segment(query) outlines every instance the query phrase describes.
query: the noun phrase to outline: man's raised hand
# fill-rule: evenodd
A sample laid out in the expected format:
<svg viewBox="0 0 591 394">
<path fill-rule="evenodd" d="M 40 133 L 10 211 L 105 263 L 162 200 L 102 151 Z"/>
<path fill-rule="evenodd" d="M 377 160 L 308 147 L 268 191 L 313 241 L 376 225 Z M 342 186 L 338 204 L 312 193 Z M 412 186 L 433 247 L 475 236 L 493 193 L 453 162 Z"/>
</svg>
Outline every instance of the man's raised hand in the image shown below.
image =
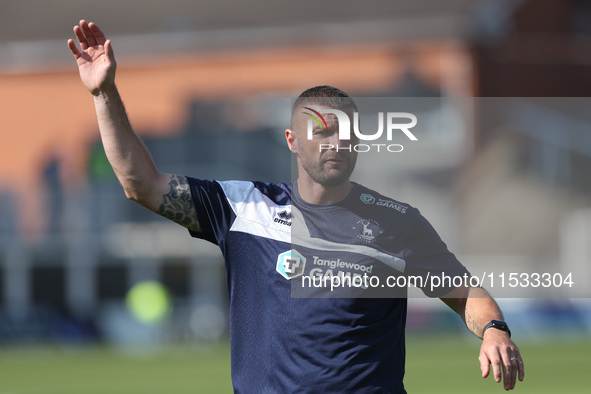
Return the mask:
<svg viewBox="0 0 591 394">
<path fill-rule="evenodd" d="M 102 32 L 97 25 L 91 22 L 89 23 L 82 19 L 73 29 L 79 44 L 80 50 L 72 39 L 68 39 L 68 46 L 77 62 L 81 79 L 86 88 L 95 96 L 106 90 L 114 86 L 116 64 L 110 40 L 107 40 Z"/>
</svg>

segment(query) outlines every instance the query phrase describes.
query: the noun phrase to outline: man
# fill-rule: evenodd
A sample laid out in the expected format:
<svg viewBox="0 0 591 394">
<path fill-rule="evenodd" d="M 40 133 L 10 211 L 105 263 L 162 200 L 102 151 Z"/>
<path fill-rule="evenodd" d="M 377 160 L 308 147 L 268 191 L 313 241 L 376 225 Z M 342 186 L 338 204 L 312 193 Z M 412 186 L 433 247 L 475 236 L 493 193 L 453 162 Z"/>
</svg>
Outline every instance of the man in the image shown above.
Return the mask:
<svg viewBox="0 0 591 394">
<path fill-rule="evenodd" d="M 377 392 L 404 393 L 404 330 L 406 314 L 406 297 L 365 298 L 366 286 L 352 286 L 352 293 L 339 293 L 339 297 L 315 297 L 312 289 L 301 298 L 293 297 L 292 288 L 299 289 L 322 267 L 355 267 L 340 275 L 341 280 L 365 273 L 396 276 L 412 274 L 423 277 L 433 269 L 459 275 L 467 272 L 416 209 L 393 201 L 349 180 L 355 165 L 356 153 L 346 149 L 348 142 L 339 140 L 337 117 L 328 115 L 324 117 L 326 123 L 315 126 L 309 139 L 306 130 L 309 111 L 331 108 L 351 113 L 356 106 L 343 91 L 327 86 L 312 88 L 302 94 L 294 104 L 291 126 L 285 133 L 289 148 L 297 157 L 299 176 L 293 185 L 262 182 L 212 182 L 159 172 L 146 149 L 131 127 L 114 81 L 116 65 L 111 43 L 95 24 L 82 21 L 73 29 L 81 49 L 70 39 L 68 45 L 77 62 L 82 82 L 93 95 L 101 136 L 107 156 L 128 197 L 149 209 L 186 227 L 192 235 L 218 244 L 224 254 L 230 302 L 232 354 L 232 380 L 236 392 L 332 392 Z M 459 287 L 454 289 L 440 288 L 428 295 L 439 297 L 462 317 L 471 332 L 483 339 L 479 358 L 483 377 L 487 377 L 491 366 L 496 382 L 503 380 L 505 390 L 514 388 L 517 377 L 522 380 L 524 375 L 523 362 L 496 303 L 482 288 Z M 380 208 L 370 203 L 378 197 L 400 208 Z M 320 145 L 333 147 L 319 150 Z M 357 231 L 350 231 L 352 222 Z"/>
</svg>

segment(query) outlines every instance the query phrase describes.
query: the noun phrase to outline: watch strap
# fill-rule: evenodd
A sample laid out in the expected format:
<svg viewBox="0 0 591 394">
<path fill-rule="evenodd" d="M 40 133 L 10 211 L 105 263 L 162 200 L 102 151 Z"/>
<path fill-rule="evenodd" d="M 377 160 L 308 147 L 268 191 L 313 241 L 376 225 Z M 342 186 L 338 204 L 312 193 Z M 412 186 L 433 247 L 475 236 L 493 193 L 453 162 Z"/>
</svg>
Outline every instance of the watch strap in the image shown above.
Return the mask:
<svg viewBox="0 0 591 394">
<path fill-rule="evenodd" d="M 511 332 L 506 322 L 496 320 L 492 320 L 492 321 L 486 324 L 483 329 L 482 334 L 484 336 L 485 331 L 491 327 L 502 331 L 506 331 L 509 335 L 510 338 L 511 336 Z"/>
</svg>

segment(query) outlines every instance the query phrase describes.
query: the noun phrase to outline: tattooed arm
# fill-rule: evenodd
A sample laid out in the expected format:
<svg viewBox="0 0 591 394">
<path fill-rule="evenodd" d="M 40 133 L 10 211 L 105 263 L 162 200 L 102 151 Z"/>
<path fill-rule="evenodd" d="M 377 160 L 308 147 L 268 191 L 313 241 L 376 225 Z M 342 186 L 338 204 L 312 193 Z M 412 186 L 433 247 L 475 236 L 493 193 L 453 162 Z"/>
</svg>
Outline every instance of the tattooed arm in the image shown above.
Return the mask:
<svg viewBox="0 0 591 394">
<path fill-rule="evenodd" d="M 188 182 L 186 176 L 173 175 L 169 175 L 170 180 L 168 184 L 169 188 L 168 192 L 162 196 L 162 203 L 158 209 L 157 213 L 195 232 L 199 232 L 200 228 L 197 217 Z"/>
<path fill-rule="evenodd" d="M 112 91 L 107 91 L 95 98 L 95 104 L 101 137 L 108 158 L 128 198 L 165 217 L 195 232 L 199 232 L 200 228 L 191 195 L 189 185 L 185 176 L 169 174 L 164 174 L 158 171 L 147 149 L 132 129 L 129 122 L 122 102 L 115 86 Z"/>
<path fill-rule="evenodd" d="M 486 324 L 492 320 L 503 320 L 503 315 L 497 304 L 485 289 L 478 287 L 473 287 L 469 288 L 459 287 L 446 296 L 442 301 L 448 305 L 453 310 L 463 319 L 469 331 L 478 337 L 482 339 L 482 330 Z"/>
<path fill-rule="evenodd" d="M 116 62 L 110 40 L 106 39 L 103 33 L 96 24 L 83 21 L 73 28 L 80 49 L 73 40 L 68 40 L 68 45 L 77 63 L 82 82 L 93 96 L 100 133 L 107 157 L 128 198 L 138 202 L 149 209 L 198 233 L 200 229 L 186 177 L 161 173 L 157 170 L 149 153 L 131 126 L 115 83 Z"/>
<path fill-rule="evenodd" d="M 461 287 L 456 289 L 441 300 L 461 316 L 468 329 L 475 335 L 483 340 L 481 346 L 479 358 L 482 375 L 485 379 L 489 374 L 491 365 L 495 381 L 500 383 L 502 377 L 505 390 L 514 389 L 517 377 L 521 382 L 524 377 L 524 365 L 519 350 L 510 338 L 510 333 L 493 328 L 489 328 L 483 333 L 484 326 L 493 320 L 504 320 L 503 314 L 495 301 L 484 288 L 476 287 L 465 288 Z"/>
</svg>

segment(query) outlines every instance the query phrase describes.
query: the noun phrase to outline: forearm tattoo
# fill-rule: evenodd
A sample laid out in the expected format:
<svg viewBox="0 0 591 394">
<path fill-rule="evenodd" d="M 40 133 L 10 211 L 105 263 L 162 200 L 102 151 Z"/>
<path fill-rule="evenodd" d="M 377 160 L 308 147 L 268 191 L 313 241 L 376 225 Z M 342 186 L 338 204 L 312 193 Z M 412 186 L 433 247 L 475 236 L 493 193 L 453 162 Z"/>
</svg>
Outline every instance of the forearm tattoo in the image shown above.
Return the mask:
<svg viewBox="0 0 591 394">
<path fill-rule="evenodd" d="M 170 188 L 168 192 L 162 196 L 163 201 L 159 208 L 158 213 L 163 216 L 193 231 L 200 232 L 200 227 L 197 218 L 197 216 L 192 199 L 189 185 L 186 176 L 172 175 L 168 184 Z"/>
<path fill-rule="evenodd" d="M 478 332 L 477 324 L 475 319 L 469 314 L 467 314 L 466 317 L 466 325 L 469 330 L 475 334 L 479 333 Z"/>
</svg>

